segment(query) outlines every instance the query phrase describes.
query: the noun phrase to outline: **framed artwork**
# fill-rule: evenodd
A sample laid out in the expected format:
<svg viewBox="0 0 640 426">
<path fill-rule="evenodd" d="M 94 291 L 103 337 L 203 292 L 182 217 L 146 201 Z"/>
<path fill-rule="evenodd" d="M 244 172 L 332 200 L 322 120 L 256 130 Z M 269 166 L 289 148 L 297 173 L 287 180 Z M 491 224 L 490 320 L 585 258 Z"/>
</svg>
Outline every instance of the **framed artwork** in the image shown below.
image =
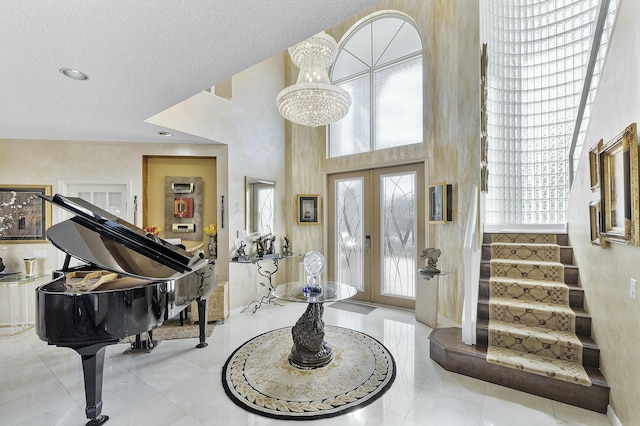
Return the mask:
<svg viewBox="0 0 640 426">
<path fill-rule="evenodd" d="M 589 205 L 590 234 L 590 240 L 592 245 L 597 245 L 602 247 L 606 247 L 606 241 L 603 237 L 600 231 L 601 221 L 601 214 L 600 201 L 592 201 Z"/>
<path fill-rule="evenodd" d="M 603 146 L 599 154 L 599 161 L 600 175 L 602 179 L 600 183 L 601 209 L 601 232 L 605 240 L 633 245 L 640 245 L 640 187 L 640 180 L 638 164 L 638 143 L 636 123 L 632 123 L 620 134 Z"/>
<path fill-rule="evenodd" d="M 602 150 L 603 142 L 602 138 L 595 146 L 590 149 L 589 154 L 590 180 L 590 187 L 592 192 L 598 191 L 600 187 L 600 177 L 599 156 L 599 152 Z"/>
<path fill-rule="evenodd" d="M 428 190 L 429 208 L 428 219 L 428 223 L 433 224 L 443 224 L 452 220 L 452 207 L 451 203 L 452 185 L 443 182 L 432 185 L 429 185 Z"/>
<path fill-rule="evenodd" d="M 319 194 L 297 194 L 297 224 L 319 224 Z"/>
<path fill-rule="evenodd" d="M 0 242 L 5 243 L 47 243 L 46 236 L 46 229 L 51 226 L 51 205 L 38 195 L 52 195 L 52 189 L 51 185 L 0 185 Z"/>
</svg>

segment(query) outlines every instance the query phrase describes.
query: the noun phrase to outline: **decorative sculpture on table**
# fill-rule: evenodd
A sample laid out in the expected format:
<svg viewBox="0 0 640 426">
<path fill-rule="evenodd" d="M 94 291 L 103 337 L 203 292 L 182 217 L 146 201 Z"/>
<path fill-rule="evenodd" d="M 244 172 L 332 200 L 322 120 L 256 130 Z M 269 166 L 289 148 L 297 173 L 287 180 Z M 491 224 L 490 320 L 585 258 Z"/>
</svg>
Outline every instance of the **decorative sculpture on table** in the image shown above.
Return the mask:
<svg viewBox="0 0 640 426">
<path fill-rule="evenodd" d="M 428 260 L 425 268 L 420 270 L 420 272 L 433 273 L 438 273 L 442 272 L 437 268 L 437 261 L 441 254 L 441 250 L 434 248 L 426 248 L 421 251 L 420 259 L 424 260 Z"/>
<path fill-rule="evenodd" d="M 276 254 L 275 253 L 275 244 L 276 236 L 273 235 L 269 237 L 265 237 L 265 240 L 266 250 L 265 254 L 270 255 Z"/>
<path fill-rule="evenodd" d="M 283 237 L 282 251 L 282 255 L 286 257 L 292 254 L 290 246 L 290 241 L 288 237 L 286 236 Z"/>
<path fill-rule="evenodd" d="M 264 256 L 265 252 L 265 237 L 261 236 L 253 242 L 256 244 L 256 255 L 258 258 L 262 258 Z"/>
<path fill-rule="evenodd" d="M 289 356 L 289 360 L 292 365 L 302 369 L 311 369 L 327 365 L 333 358 L 333 352 L 331 348 L 324 340 L 323 303 L 309 303 L 306 310 L 292 329 L 293 347 Z M 317 301 L 323 293 L 319 278 L 325 267 L 325 258 L 320 252 L 310 251 L 305 254 L 303 262 L 307 276 L 307 283 L 302 290 L 304 295 L 312 301 Z"/>
<path fill-rule="evenodd" d="M 233 261 L 244 261 L 248 260 L 248 257 L 245 252 L 246 243 L 244 241 L 240 241 L 237 249 L 235 254 L 232 258 Z"/>
<path fill-rule="evenodd" d="M 311 251 L 306 253 L 303 259 L 303 263 L 307 274 L 307 285 L 303 287 L 303 292 L 307 295 L 313 296 L 322 294 L 322 288 L 319 283 L 319 276 L 324 271 L 325 265 L 325 259 L 323 255 L 316 251 Z"/>
</svg>

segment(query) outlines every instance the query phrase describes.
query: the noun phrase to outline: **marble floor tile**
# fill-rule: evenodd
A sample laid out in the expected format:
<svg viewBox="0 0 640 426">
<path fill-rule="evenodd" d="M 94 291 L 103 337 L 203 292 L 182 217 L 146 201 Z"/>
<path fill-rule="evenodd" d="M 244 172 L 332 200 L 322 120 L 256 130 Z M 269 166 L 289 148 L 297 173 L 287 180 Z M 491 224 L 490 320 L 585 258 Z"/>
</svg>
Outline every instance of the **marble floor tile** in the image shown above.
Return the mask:
<svg viewBox="0 0 640 426">
<path fill-rule="evenodd" d="M 215 324 L 206 348 L 196 349 L 197 339 L 164 341 L 150 353 L 130 354 L 126 343 L 109 346 L 106 350 L 103 393 L 104 413 L 111 417 L 106 425 L 173 426 L 202 425 L 261 426 L 303 424 L 318 426 L 345 424 L 352 426 L 489 425 L 583 425 L 604 426 L 609 424 L 606 416 L 448 372 L 430 359 L 428 338 L 431 328 L 416 321 L 413 312 L 380 306 L 365 315 L 336 308 L 325 307 L 324 324 L 359 330 L 382 342 L 395 358 L 397 379 L 385 395 L 365 407 L 337 417 L 312 421 L 285 421 L 259 416 L 246 411 L 234 404 L 224 392 L 221 381 L 222 367 L 230 355 L 244 342 L 258 335 L 277 328 L 292 326 L 305 310 L 305 305 L 285 302 L 284 306 L 264 305 L 255 312 L 235 310 L 225 322 Z M 37 337 L 32 329 L 15 336 L 0 337 L 0 425 L 85 425 L 84 389 L 80 356 L 73 350 L 48 345 Z"/>
</svg>

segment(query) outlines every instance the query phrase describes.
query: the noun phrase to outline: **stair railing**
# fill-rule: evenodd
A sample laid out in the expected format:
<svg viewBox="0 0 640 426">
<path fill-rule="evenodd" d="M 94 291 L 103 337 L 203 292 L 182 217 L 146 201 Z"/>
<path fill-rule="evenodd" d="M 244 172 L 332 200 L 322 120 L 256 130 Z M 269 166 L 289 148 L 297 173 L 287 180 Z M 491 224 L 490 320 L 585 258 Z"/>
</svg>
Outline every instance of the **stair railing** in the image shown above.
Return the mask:
<svg viewBox="0 0 640 426">
<path fill-rule="evenodd" d="M 464 266 L 464 296 L 462 320 L 462 338 L 464 343 L 468 345 L 474 345 L 476 341 L 477 306 L 481 256 L 480 229 L 478 218 L 479 193 L 476 185 L 473 190 L 473 195 L 469 215 L 467 219 L 463 252 Z"/>
</svg>

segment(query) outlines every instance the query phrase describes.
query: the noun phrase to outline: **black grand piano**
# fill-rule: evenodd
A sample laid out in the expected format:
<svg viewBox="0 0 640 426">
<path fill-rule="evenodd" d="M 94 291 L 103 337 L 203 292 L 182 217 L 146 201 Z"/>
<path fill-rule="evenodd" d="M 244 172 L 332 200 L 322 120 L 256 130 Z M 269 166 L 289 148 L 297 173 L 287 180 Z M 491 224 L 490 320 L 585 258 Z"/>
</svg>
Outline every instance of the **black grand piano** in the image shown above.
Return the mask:
<svg viewBox="0 0 640 426">
<path fill-rule="evenodd" d="M 55 246 L 67 254 L 63 267 L 53 273 L 52 281 L 36 289 L 36 332 L 41 339 L 53 345 L 75 349 L 82 357 L 85 388 L 87 425 L 98 425 L 108 421 L 108 416 L 101 414 L 104 355 L 106 346 L 117 343 L 123 338 L 149 332 L 190 305 L 192 301 L 197 301 L 199 318 L 206 318 L 206 299 L 217 284 L 214 263 L 200 254 L 194 255 L 151 234 L 79 198 L 57 195 L 40 197 L 74 214 L 72 218 L 51 226 L 47 231 L 47 238 Z M 200 347 L 206 346 L 206 321 L 199 321 Z M 81 261 L 80 265 L 70 266 L 72 256 Z"/>
</svg>

